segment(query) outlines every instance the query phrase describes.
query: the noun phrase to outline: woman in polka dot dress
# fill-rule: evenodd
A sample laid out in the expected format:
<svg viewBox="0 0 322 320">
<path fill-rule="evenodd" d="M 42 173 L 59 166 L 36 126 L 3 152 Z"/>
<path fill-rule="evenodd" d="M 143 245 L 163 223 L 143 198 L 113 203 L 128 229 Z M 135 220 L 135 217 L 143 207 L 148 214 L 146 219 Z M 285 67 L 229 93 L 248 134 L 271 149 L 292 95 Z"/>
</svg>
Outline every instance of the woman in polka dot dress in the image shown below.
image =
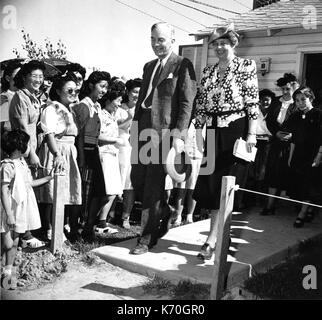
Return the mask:
<svg viewBox="0 0 322 320">
<path fill-rule="evenodd" d="M 234 50 L 238 43 L 238 35 L 231 26 L 216 28 L 209 38 L 209 43 L 213 48 L 219 60 L 216 64 L 205 68 L 196 99 L 196 128 L 201 128 L 206 124 L 208 128 L 215 129 L 215 141 L 209 141 L 205 151 L 208 159 L 211 154 L 215 160 L 215 169 L 211 174 L 205 175 L 200 171 L 195 190 L 194 197 L 202 208 L 210 209 L 212 220 L 210 233 L 198 256 L 204 259 L 211 259 L 215 247 L 217 231 L 217 214 L 220 204 L 221 181 L 223 176 L 236 176 L 236 184 L 242 186 L 246 183 L 247 176 L 248 162 L 233 156 L 233 147 L 236 140 L 241 137 L 246 141 L 249 153 L 256 144 L 256 129 L 259 110 L 258 85 L 255 61 L 237 57 Z M 238 192 L 235 196 L 235 210 L 240 205 L 240 201 Z M 201 141 L 201 134 L 198 134 L 199 146 Z"/>
</svg>

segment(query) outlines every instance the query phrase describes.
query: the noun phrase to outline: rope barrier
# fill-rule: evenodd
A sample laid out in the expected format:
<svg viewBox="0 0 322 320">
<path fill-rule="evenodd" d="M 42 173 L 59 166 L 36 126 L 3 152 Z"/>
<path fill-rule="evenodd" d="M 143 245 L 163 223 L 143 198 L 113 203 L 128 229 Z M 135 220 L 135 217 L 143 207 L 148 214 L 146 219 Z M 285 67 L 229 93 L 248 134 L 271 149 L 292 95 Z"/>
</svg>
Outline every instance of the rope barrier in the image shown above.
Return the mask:
<svg viewBox="0 0 322 320">
<path fill-rule="evenodd" d="M 265 193 L 260 192 L 247 189 L 239 187 L 239 185 L 235 185 L 231 190 L 233 190 L 238 191 L 238 190 L 251 193 L 257 194 L 261 195 L 275 198 L 288 201 L 297 203 L 302 204 L 303 204 L 320 208 L 322 208 L 322 206 L 314 204 L 307 202 L 300 201 L 288 198 L 278 196 Z"/>
</svg>

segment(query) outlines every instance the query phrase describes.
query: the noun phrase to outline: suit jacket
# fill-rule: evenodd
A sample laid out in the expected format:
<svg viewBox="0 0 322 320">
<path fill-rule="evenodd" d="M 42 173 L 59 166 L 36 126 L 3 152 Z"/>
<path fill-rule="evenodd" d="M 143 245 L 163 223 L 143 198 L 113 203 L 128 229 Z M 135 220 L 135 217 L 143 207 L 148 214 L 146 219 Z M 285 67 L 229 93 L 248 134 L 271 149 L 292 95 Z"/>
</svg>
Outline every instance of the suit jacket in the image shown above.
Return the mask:
<svg viewBox="0 0 322 320">
<path fill-rule="evenodd" d="M 274 137 L 278 131 L 282 130 L 282 125 L 277 122 L 277 119 L 281 109 L 282 104 L 280 100 L 280 97 L 277 97 L 272 103 L 269 110 L 267 115 L 266 120 L 267 127 Z M 285 115 L 284 124 L 291 114 L 295 112 L 297 108 L 296 109 L 295 103 L 292 103 L 289 107 Z"/>
<path fill-rule="evenodd" d="M 161 73 L 153 94 L 151 116 L 152 127 L 161 135 L 162 129 L 178 129 L 181 131 L 188 128 L 191 118 L 193 104 L 196 93 L 196 78 L 194 68 L 190 60 L 177 55 L 172 52 Z M 145 63 L 142 83 L 133 120 L 140 120 L 142 109 L 141 105 L 146 96 L 152 74 L 158 59 Z M 185 136 L 180 137 L 185 138 Z"/>
</svg>

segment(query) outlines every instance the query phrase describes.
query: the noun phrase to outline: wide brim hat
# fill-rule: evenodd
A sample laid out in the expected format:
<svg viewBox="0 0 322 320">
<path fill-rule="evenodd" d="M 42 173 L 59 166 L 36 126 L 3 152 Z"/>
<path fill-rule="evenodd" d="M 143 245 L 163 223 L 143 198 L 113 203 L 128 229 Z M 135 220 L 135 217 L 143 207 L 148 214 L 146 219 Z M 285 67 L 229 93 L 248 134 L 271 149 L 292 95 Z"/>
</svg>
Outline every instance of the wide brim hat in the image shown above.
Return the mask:
<svg viewBox="0 0 322 320">
<path fill-rule="evenodd" d="M 175 182 L 180 183 L 185 181 L 188 180 L 191 175 L 192 171 L 192 166 L 190 158 L 185 152 L 179 153 L 177 153 L 173 146 L 169 152 L 167 156 L 165 165 L 164 166 L 166 172 Z"/>
<path fill-rule="evenodd" d="M 215 40 L 225 38 L 231 39 L 231 37 L 237 38 L 236 39 L 237 43 L 234 45 L 237 45 L 239 41 L 239 35 L 234 29 L 234 24 L 232 23 L 227 26 L 219 27 L 215 28 L 209 37 L 208 44 L 210 44 L 214 42 Z"/>
</svg>

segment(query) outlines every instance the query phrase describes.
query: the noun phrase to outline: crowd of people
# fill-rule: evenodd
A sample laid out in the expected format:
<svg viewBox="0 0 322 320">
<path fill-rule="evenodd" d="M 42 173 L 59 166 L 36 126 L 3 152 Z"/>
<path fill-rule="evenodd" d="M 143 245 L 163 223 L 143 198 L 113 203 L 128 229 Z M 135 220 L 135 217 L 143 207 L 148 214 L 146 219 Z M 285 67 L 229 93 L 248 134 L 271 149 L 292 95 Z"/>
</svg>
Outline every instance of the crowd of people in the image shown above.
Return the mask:
<svg viewBox="0 0 322 320">
<path fill-rule="evenodd" d="M 151 27 L 151 46 L 157 58 L 144 66 L 143 77 L 125 81 L 105 71 L 94 71 L 86 79 L 86 69 L 77 63 L 68 64 L 61 73 L 50 80 L 50 86 L 45 86 L 46 66 L 42 61 L 32 60 L 24 63 L 14 60 L 6 66 L 1 81 L 1 222 L 2 248 L 6 274 L 10 273 L 19 239 L 26 245 L 37 249 L 52 237 L 51 227 L 54 198 L 54 173 L 62 173 L 60 197 L 65 206 L 65 233 L 71 242 L 81 239 L 90 240 L 95 239 L 95 232 L 117 232 L 111 223 L 115 217 L 115 207 L 118 201 L 122 202 L 122 226 L 129 230 L 131 213 L 137 200 L 142 203 L 141 232 L 132 254 L 142 254 L 151 249 L 170 227 L 192 222 L 195 210 L 208 209 L 212 220 L 209 235 L 198 256 L 202 259 L 210 259 L 215 249 L 217 230 L 217 217 L 220 201 L 221 178 L 229 175 L 236 176 L 236 184 L 276 196 L 284 191 L 291 198 L 308 203 L 322 204 L 322 110 L 314 105 L 314 94 L 310 88 L 300 86 L 294 74 L 286 73 L 276 82 L 283 95 L 276 97 L 274 92 L 264 88 L 259 91 L 255 60 L 239 58 L 235 52 L 240 40 L 238 34 L 230 27 L 216 28 L 210 37 L 209 43 L 218 58 L 217 63 L 204 69 L 201 81 L 197 83 L 193 65 L 189 60 L 176 55 L 172 49 L 175 38 L 173 28 L 165 23 L 157 23 Z M 185 182 L 172 181 L 164 166 L 170 146 L 166 145 L 167 130 L 176 132 L 169 140 L 176 153 L 186 152 L 190 158 L 192 173 Z M 235 140 L 243 137 L 249 153 L 256 145 L 257 151 L 255 161 L 250 163 L 233 155 Z M 315 209 L 306 204 L 298 205 L 294 227 L 300 227 L 314 218 Z M 274 197 L 267 197 L 267 201 L 256 203 L 261 206 L 260 215 L 274 215 L 277 207 Z M 200 175 L 203 155 L 213 155 L 215 165 L 211 173 Z M 241 193 L 236 193 L 234 209 L 239 210 L 248 205 L 248 199 Z M 147 129 L 156 132 L 144 140 L 136 138 Z M 146 162 L 152 153 L 160 156 L 158 163 Z M 208 129 L 215 129 L 215 139 L 207 142 Z M 42 229 L 42 236 L 35 237 L 30 231 Z M 151 148 L 145 157 L 140 157 L 148 144 Z"/>
</svg>

